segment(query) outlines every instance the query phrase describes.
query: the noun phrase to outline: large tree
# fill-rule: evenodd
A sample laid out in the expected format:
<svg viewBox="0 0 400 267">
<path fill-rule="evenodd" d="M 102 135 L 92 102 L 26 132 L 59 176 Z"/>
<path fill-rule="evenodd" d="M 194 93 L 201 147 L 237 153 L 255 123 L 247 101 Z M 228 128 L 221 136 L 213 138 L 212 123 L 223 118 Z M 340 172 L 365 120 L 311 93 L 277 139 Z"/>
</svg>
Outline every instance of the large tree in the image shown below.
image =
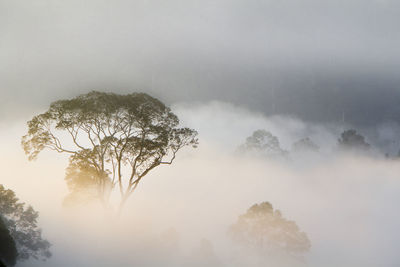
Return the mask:
<svg viewBox="0 0 400 267">
<path fill-rule="evenodd" d="M 268 202 L 264 202 L 250 207 L 245 214 L 239 216 L 237 222 L 230 227 L 229 234 L 233 241 L 244 249 L 254 254 L 262 260 L 269 262 L 276 260 L 277 256 L 288 259 L 302 260 L 302 254 L 309 251 L 311 245 L 306 233 L 302 232 L 294 221 L 291 221 L 284 218 L 279 210 L 273 209 L 272 205 Z"/>
<path fill-rule="evenodd" d="M 178 128 L 179 121 L 177 116 L 165 105 L 160 101 L 144 93 L 135 93 L 124 95 L 94 91 L 68 100 L 60 100 L 52 103 L 47 111 L 34 117 L 28 124 L 28 134 L 23 137 L 22 142 L 23 147 L 30 160 L 35 159 L 42 150 L 47 148 L 62 153 L 70 154 L 70 160 L 66 178 L 71 193 L 66 202 L 72 202 L 75 197 L 84 200 L 95 198 L 101 200 L 104 206 L 108 206 L 111 193 L 117 187 L 120 195 L 120 209 L 135 190 L 140 182 L 151 170 L 163 164 L 171 164 L 174 160 L 178 151 L 185 146 L 196 146 L 198 142 L 197 137 L 197 132 L 188 128 Z"/>
<path fill-rule="evenodd" d="M 45 260 L 51 256 L 49 249 L 51 244 L 41 236 L 41 229 L 37 226 L 38 213 L 30 206 L 26 206 L 25 203 L 20 202 L 13 191 L 9 189 L 5 189 L 3 185 L 0 185 L 0 229 L 2 241 L 7 241 L 9 245 L 6 252 L 2 251 L 0 253 L 0 258 L 7 263 L 11 265 L 15 264 L 15 256 L 17 260 L 26 260 L 30 258 Z M 17 255 L 14 255 L 13 248 L 12 248 L 14 242 L 17 251 Z M 7 237 L 8 232 L 14 241 L 12 243 Z M 7 253 L 7 257 L 3 256 Z"/>
</svg>

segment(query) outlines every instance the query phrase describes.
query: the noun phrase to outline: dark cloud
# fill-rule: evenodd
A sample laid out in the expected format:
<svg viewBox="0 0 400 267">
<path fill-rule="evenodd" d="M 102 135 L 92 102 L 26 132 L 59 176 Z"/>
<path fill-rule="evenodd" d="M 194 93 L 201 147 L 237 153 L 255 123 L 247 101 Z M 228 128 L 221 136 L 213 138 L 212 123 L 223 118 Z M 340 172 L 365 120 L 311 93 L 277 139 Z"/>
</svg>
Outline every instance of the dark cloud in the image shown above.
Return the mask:
<svg viewBox="0 0 400 267">
<path fill-rule="evenodd" d="M 149 1 L 55 1 L 42 0 L 31 2 L 19 0 L 0 0 L 0 7 L 0 58 L 1 118 L 11 117 L 17 110 L 27 111 L 44 107 L 51 101 L 96 89 L 119 92 L 146 91 L 168 102 L 221 100 L 235 103 L 269 114 L 291 114 L 310 121 L 340 121 L 343 117 L 350 123 L 370 126 L 382 121 L 398 120 L 400 113 L 397 103 L 400 99 L 400 79 L 396 71 L 400 62 L 397 50 L 400 42 L 398 9 L 400 5 L 397 1 L 375 1 L 371 0 L 327 1 L 308 0 L 302 1 L 253 0 L 247 1 Z"/>
</svg>

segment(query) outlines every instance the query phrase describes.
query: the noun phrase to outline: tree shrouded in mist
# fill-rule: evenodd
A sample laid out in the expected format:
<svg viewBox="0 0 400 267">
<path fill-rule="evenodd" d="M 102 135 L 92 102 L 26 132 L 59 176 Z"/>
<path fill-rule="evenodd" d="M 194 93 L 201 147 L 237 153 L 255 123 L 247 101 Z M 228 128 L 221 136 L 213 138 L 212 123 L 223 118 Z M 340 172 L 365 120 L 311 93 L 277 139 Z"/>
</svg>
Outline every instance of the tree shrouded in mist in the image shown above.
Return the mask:
<svg viewBox="0 0 400 267">
<path fill-rule="evenodd" d="M 314 143 L 309 137 L 307 137 L 299 140 L 294 143 L 293 142 L 292 149 L 295 152 L 315 152 L 319 151 L 319 146 Z"/>
<path fill-rule="evenodd" d="M 357 132 L 356 130 L 352 129 L 351 130 L 347 130 L 343 132 L 338 140 L 338 144 L 340 149 L 351 151 L 365 151 L 369 150 L 370 146 L 365 140 L 365 137 L 358 133 Z"/>
<path fill-rule="evenodd" d="M 278 257 L 302 260 L 302 255 L 310 250 L 311 245 L 306 233 L 302 232 L 294 221 L 291 221 L 284 218 L 279 210 L 274 210 L 272 206 L 269 202 L 258 203 L 249 208 L 247 212 L 239 217 L 237 222 L 231 226 L 228 233 L 234 242 L 246 250 L 250 251 L 262 259 L 274 261 Z"/>
<path fill-rule="evenodd" d="M 278 138 L 269 132 L 260 128 L 259 130 L 254 131 L 252 135 L 246 138 L 246 142 L 240 146 L 239 145 L 238 152 L 240 153 L 258 155 L 269 157 L 279 157 L 286 156 L 287 152 L 280 147 L 280 143 Z"/>
<path fill-rule="evenodd" d="M 0 200 L 1 238 L 4 238 L 5 231 L 2 228 L 4 225 L 15 243 L 17 251 L 17 260 L 26 260 L 30 258 L 45 260 L 51 256 L 49 249 L 51 244 L 41 236 L 41 230 L 37 225 L 38 213 L 30 206 L 26 207 L 25 204 L 20 202 L 13 191 L 5 188 L 0 184 Z M 2 258 L 5 262 L 6 258 Z"/>
<path fill-rule="evenodd" d="M 124 95 L 98 92 L 94 91 L 69 100 L 60 100 L 52 103 L 47 111 L 34 117 L 28 124 L 28 134 L 23 137 L 22 142 L 23 147 L 30 160 L 35 159 L 42 150 L 47 148 L 62 153 L 70 154 L 70 160 L 66 178 L 71 193 L 67 198 L 67 202 L 73 202 L 74 197 L 84 200 L 95 198 L 100 200 L 104 206 L 108 206 L 111 193 L 117 187 L 120 195 L 120 208 L 135 190 L 140 182 L 151 170 L 163 164 L 172 164 L 178 151 L 185 146 L 197 147 L 197 131 L 187 128 L 179 128 L 179 119 L 171 110 L 160 101 L 144 93 L 135 93 Z"/>
</svg>

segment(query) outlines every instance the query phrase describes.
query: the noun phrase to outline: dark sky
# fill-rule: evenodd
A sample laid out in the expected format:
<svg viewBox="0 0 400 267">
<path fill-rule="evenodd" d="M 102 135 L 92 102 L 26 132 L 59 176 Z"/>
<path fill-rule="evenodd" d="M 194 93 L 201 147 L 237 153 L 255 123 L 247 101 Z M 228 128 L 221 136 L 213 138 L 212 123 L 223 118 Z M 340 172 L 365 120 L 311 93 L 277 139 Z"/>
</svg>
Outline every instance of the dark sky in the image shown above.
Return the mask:
<svg viewBox="0 0 400 267">
<path fill-rule="evenodd" d="M 307 0 L 229 0 L 180 1 L 176 0 L 104 1 L 0 0 L 0 57 L 1 119 L 11 118 L 15 114 L 45 108 L 51 101 L 95 90 L 119 92 L 145 91 L 167 102 L 222 100 L 235 103 L 266 114 L 289 114 L 311 121 L 341 121 L 344 114 L 349 123 L 370 126 L 383 121 L 398 121 L 400 117 L 400 77 L 398 73 L 400 63 L 399 0 L 337 0 L 333 1 Z"/>
</svg>

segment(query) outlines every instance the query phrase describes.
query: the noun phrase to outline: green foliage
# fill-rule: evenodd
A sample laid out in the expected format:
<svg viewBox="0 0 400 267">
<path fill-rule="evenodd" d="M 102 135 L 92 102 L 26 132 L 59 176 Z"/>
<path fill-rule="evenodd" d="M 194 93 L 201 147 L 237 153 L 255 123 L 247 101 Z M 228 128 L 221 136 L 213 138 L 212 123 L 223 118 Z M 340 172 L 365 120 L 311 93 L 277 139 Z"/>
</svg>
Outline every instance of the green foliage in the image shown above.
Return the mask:
<svg viewBox="0 0 400 267">
<path fill-rule="evenodd" d="M 69 100 L 60 100 L 51 104 L 49 110 L 42 114 L 35 116 L 28 124 L 28 134 L 23 137 L 22 145 L 30 160 L 35 159 L 42 150 L 46 148 L 62 153 L 70 153 L 70 164 L 67 170 L 66 180 L 73 195 L 81 195 L 88 187 L 96 187 L 97 196 L 103 203 L 107 203 L 111 190 L 118 186 L 121 196 L 121 203 L 124 203 L 143 177 L 156 167 L 162 164 L 171 164 L 179 150 L 186 145 L 195 147 L 198 143 L 196 131 L 188 128 L 178 128 L 179 121 L 176 115 L 160 101 L 144 93 L 135 93 L 127 95 L 121 95 L 109 93 L 92 92 Z M 63 133 L 69 137 L 69 141 L 62 137 Z"/>
<path fill-rule="evenodd" d="M 230 227 L 229 234 L 233 241 L 242 246 L 253 251 L 262 256 L 268 257 L 276 254 L 283 253 L 289 256 L 297 257 L 303 253 L 309 251 L 311 245 L 306 233 L 300 231 L 297 225 L 294 221 L 290 221 L 284 218 L 279 210 L 274 210 L 272 206 L 269 202 L 264 202 L 260 204 L 256 204 L 249 208 L 245 214 L 241 215 L 236 223 Z"/>
<path fill-rule="evenodd" d="M 20 202 L 13 191 L 5 188 L 0 184 L 0 209 L 1 219 L 3 220 L 4 224 L 15 242 L 18 253 L 18 259 L 22 260 L 26 260 L 30 258 L 45 260 L 51 256 L 49 249 L 50 247 L 50 243 L 41 237 L 41 230 L 37 225 L 38 212 L 37 212 L 30 206 L 25 207 L 25 204 Z"/>
</svg>

